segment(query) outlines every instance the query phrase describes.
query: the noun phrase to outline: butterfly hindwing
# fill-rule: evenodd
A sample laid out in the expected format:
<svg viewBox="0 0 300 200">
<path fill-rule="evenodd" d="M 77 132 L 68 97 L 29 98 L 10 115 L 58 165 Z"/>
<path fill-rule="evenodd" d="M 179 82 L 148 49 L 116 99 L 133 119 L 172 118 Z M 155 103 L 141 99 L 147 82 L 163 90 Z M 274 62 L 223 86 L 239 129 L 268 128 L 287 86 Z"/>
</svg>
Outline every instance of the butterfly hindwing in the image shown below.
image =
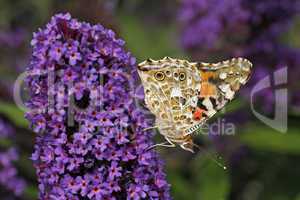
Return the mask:
<svg viewBox="0 0 300 200">
<path fill-rule="evenodd" d="M 193 124 L 192 119 L 192 107 L 187 106 L 190 99 L 196 95 L 196 91 L 194 88 L 200 87 L 200 75 L 196 73 L 198 72 L 196 63 L 190 63 L 186 61 L 166 57 L 166 58 L 156 61 L 152 60 L 148 60 L 140 64 L 138 72 L 141 78 L 145 93 L 145 101 L 148 108 L 156 117 L 156 123 L 160 128 L 161 135 L 173 135 L 182 134 L 182 132 Z M 197 74 L 197 81 L 190 77 L 191 74 Z M 168 123 L 169 130 L 162 128 L 162 123 L 165 128 Z M 181 131 L 175 131 L 175 129 L 179 130 Z"/>
</svg>

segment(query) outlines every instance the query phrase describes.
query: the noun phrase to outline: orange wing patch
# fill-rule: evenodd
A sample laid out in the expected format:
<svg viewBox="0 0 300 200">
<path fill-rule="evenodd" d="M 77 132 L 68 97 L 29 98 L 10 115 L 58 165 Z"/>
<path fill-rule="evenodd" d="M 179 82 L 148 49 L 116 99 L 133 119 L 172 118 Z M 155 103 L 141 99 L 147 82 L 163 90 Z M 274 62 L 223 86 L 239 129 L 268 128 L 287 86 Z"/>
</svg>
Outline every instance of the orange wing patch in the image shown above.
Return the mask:
<svg viewBox="0 0 300 200">
<path fill-rule="evenodd" d="M 201 85 L 200 93 L 200 97 L 206 97 L 215 96 L 217 93 L 217 89 L 215 85 L 208 82 L 203 82 Z"/>
<path fill-rule="evenodd" d="M 216 77 L 216 73 L 214 71 L 210 71 L 204 72 L 202 70 L 201 74 L 201 78 L 203 82 L 207 82 L 211 79 L 215 79 Z"/>
<path fill-rule="evenodd" d="M 217 93 L 217 89 L 215 85 L 216 84 L 210 83 L 210 80 L 216 79 L 217 74 L 213 71 L 201 71 L 201 82 L 202 80 L 200 92 L 200 97 L 206 97 L 215 96 Z"/>
</svg>

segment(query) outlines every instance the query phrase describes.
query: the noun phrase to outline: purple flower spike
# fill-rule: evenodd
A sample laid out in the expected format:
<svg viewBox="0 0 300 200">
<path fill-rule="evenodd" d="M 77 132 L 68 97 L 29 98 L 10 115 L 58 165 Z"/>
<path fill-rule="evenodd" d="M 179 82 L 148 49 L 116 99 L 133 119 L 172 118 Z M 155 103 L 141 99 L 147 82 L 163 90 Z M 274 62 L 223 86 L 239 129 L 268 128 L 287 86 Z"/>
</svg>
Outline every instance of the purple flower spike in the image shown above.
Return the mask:
<svg viewBox="0 0 300 200">
<path fill-rule="evenodd" d="M 162 163 L 154 151 L 146 151 L 151 144 L 152 135 L 142 130 L 150 126 L 141 109 L 135 105 L 134 93 L 137 74 L 134 59 L 129 52 L 125 51 L 123 41 L 116 38 L 114 32 L 106 29 L 100 25 L 92 25 L 72 19 L 69 14 L 60 14 L 53 17 L 45 28 L 34 34 L 33 53 L 27 72 L 42 72 L 41 74 L 29 75 L 26 81 L 30 92 L 31 98 L 28 103 L 31 109 L 26 115 L 34 130 L 38 133 L 35 148 L 32 159 L 37 170 L 39 185 L 39 199 L 64 199 L 126 200 L 149 199 L 170 200 L 169 188 L 163 168 Z M 46 42 L 40 38 L 48 38 Z"/>
</svg>

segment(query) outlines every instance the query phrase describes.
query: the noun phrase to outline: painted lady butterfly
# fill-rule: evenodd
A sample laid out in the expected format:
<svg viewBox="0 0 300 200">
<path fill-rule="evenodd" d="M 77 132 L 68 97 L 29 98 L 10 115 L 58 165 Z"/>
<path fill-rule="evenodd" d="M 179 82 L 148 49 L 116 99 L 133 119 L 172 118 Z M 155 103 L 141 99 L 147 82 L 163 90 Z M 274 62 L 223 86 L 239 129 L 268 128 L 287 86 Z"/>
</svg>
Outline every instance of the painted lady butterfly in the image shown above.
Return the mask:
<svg viewBox="0 0 300 200">
<path fill-rule="evenodd" d="M 200 128 L 210 118 L 226 105 L 226 103 L 232 100 L 235 94 L 242 85 L 246 84 L 251 73 L 252 64 L 247 59 L 237 58 L 213 64 L 209 63 L 191 63 L 185 60 L 174 59 L 166 57 L 157 61 L 150 59 L 143 62 L 138 65 L 138 71 L 144 87 L 145 97 L 145 103 L 148 108 L 156 117 L 155 126 L 165 138 L 167 142 L 157 145 L 164 146 L 175 147 L 175 143 L 179 145 L 185 150 L 193 152 L 194 145 L 191 135 Z"/>
</svg>

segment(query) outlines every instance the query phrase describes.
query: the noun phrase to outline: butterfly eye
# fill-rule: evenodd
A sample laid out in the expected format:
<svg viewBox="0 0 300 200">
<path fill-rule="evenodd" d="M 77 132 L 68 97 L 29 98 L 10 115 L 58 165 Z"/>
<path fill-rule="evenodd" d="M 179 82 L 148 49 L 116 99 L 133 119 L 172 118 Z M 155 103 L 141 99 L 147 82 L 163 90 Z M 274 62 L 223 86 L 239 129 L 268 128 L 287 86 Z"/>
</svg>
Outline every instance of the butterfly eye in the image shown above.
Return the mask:
<svg viewBox="0 0 300 200">
<path fill-rule="evenodd" d="M 162 72 L 156 72 L 154 76 L 155 76 L 155 79 L 159 81 L 163 81 L 165 77 L 165 74 Z"/>
<path fill-rule="evenodd" d="M 182 81 L 184 81 L 186 77 L 186 74 L 183 72 L 182 71 L 179 75 L 179 79 Z"/>
</svg>

